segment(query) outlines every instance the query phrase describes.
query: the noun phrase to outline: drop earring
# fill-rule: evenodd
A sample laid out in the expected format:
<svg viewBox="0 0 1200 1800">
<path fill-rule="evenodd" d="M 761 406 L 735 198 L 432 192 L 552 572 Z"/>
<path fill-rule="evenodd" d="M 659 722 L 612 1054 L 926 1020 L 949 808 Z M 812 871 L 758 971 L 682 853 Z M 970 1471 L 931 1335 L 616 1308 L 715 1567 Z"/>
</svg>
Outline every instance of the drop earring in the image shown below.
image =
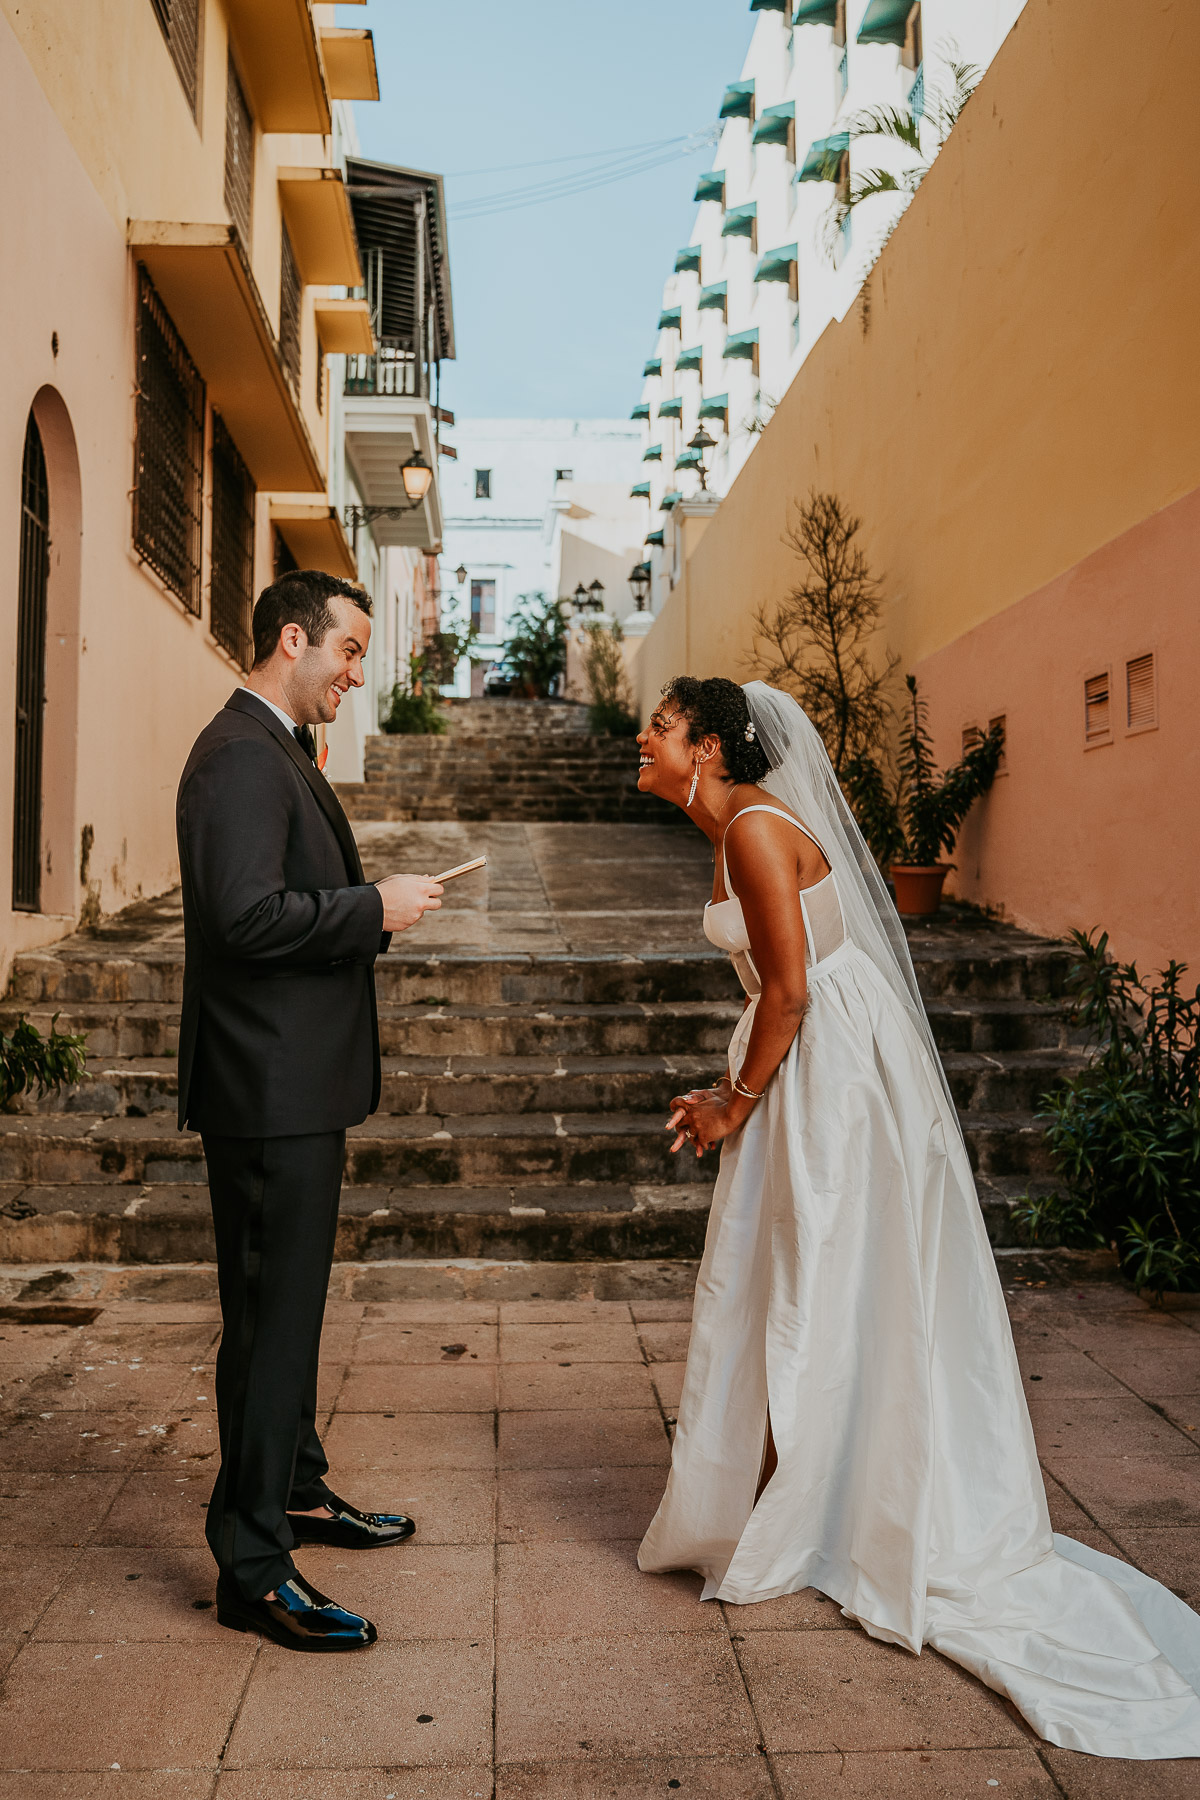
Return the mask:
<svg viewBox="0 0 1200 1800">
<path fill-rule="evenodd" d="M 694 800 L 698 784 L 700 763 L 697 761 L 694 766 L 694 771 L 685 810 L 690 808 Z"/>
</svg>

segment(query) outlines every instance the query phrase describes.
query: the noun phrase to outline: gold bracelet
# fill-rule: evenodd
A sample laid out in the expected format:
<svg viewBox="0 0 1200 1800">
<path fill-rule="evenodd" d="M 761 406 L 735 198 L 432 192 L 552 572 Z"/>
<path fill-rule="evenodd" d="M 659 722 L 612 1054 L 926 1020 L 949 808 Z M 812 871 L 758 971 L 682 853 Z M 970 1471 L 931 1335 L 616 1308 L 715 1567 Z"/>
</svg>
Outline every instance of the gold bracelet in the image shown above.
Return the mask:
<svg viewBox="0 0 1200 1800">
<path fill-rule="evenodd" d="M 755 1091 L 742 1084 L 737 1075 L 731 1075 L 731 1084 L 735 1092 L 748 1099 L 756 1100 L 762 1097 L 765 1090 Z"/>
</svg>

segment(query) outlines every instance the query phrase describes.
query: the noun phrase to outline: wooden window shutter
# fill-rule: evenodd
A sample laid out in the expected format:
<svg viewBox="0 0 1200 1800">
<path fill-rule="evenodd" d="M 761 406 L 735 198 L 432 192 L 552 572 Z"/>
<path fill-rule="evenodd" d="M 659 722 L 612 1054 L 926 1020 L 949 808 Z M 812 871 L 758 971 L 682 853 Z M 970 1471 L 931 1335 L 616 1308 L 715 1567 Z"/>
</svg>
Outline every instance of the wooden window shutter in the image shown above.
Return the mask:
<svg viewBox="0 0 1200 1800">
<path fill-rule="evenodd" d="M 1127 731 L 1134 732 L 1155 728 L 1158 723 L 1155 655 L 1151 652 L 1131 659 L 1126 664 Z"/>
<path fill-rule="evenodd" d="M 1086 679 L 1084 685 L 1085 715 L 1085 747 L 1111 742 L 1111 682 L 1109 670 L 1105 670 Z"/>
</svg>

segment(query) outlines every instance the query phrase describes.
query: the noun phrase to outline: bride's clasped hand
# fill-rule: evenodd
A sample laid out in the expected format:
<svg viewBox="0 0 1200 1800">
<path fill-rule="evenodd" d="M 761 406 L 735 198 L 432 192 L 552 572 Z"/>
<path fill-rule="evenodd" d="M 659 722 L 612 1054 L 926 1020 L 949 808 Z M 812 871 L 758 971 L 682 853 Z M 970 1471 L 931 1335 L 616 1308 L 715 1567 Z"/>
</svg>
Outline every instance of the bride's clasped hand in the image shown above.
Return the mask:
<svg viewBox="0 0 1200 1800">
<path fill-rule="evenodd" d="M 794 700 L 764 684 L 679 678 L 669 684 L 640 742 L 639 789 L 676 803 L 713 843 L 714 881 L 703 930 L 730 958 L 746 996 L 721 1081 L 674 1098 L 667 1123 L 675 1152 L 720 1150 L 667 1489 L 638 1554 L 642 1570 L 694 1569 L 704 1577 L 703 1597 L 748 1604 L 815 1587 L 872 1636 L 918 1654 L 928 1644 L 1010 1699 L 1047 1742 L 1101 1756 L 1144 1759 L 1200 1756 L 1200 1619 L 1168 1590 L 1121 1561 L 1053 1533 L 1008 1318 L 959 1123 L 894 904 L 848 808 L 818 733 Z"/>
</svg>

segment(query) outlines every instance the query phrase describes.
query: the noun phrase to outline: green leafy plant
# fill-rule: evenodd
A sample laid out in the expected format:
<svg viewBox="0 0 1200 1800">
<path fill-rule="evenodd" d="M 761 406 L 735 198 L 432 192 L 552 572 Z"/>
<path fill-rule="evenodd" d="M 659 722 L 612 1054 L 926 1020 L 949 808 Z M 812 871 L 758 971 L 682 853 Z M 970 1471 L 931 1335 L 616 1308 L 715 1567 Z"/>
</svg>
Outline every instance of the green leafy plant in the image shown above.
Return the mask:
<svg viewBox="0 0 1200 1800">
<path fill-rule="evenodd" d="M 1108 936 L 1072 931 L 1075 956 L 1068 978 L 1073 1017 L 1097 1052 L 1086 1071 L 1044 1098 L 1040 1115 L 1064 1191 L 1022 1205 L 1018 1215 L 1032 1240 L 1073 1244 L 1112 1244 L 1138 1290 L 1200 1290 L 1200 986 L 1189 994 L 1182 986 L 1187 967 L 1171 960 L 1153 983 L 1143 981 L 1135 965 L 1116 962 L 1108 953 Z"/>
<path fill-rule="evenodd" d="M 614 622 L 610 627 L 594 621 L 585 627 L 584 672 L 589 694 L 589 727 L 592 734 L 616 737 L 635 737 L 640 726 L 634 710 L 634 700 L 621 647 L 624 636 L 620 623 Z"/>
<path fill-rule="evenodd" d="M 845 128 L 851 141 L 877 137 L 902 148 L 909 158 L 898 170 L 872 168 L 852 173 L 825 214 L 820 236 L 828 259 L 836 263 L 840 254 L 842 230 L 848 217 L 865 202 L 883 195 L 900 196 L 905 210 L 946 142 L 982 77 L 978 66 L 957 60 L 957 46 L 948 39 L 942 46 L 951 86 L 945 91 L 933 85 L 926 86 L 923 115 L 915 116 L 910 107 L 872 106 L 850 117 Z M 832 154 L 823 173 L 825 179 L 837 181 L 839 175 L 838 158 Z M 875 262 L 891 234 L 889 229 L 876 241 L 868 261 Z"/>
<path fill-rule="evenodd" d="M 428 637 L 420 653 L 422 661 L 422 680 L 440 688 L 453 683 L 459 663 L 469 655 L 480 633 L 478 625 L 473 621 L 460 623 L 456 607 L 451 603 L 443 613 L 438 630 Z"/>
<path fill-rule="evenodd" d="M 48 1037 L 44 1037 L 22 1014 L 9 1035 L 0 1030 L 0 1111 L 9 1111 L 19 1096 L 35 1092 L 38 1099 L 58 1092 L 63 1087 L 86 1079 L 86 1034 L 59 1033 L 55 1013 Z"/>
<path fill-rule="evenodd" d="M 439 701 L 435 685 L 430 678 L 426 653 L 413 653 L 409 659 L 409 677 L 407 681 L 398 681 L 380 697 L 379 730 L 390 735 L 441 735 L 448 729 L 445 713 Z"/>
<path fill-rule="evenodd" d="M 568 628 L 564 602 L 549 600 L 543 592 L 519 596 L 520 604 L 511 621 L 515 629 L 504 645 L 504 657 L 515 673 L 519 691 L 531 698 L 547 698 L 557 693 L 566 669 Z"/>
<path fill-rule="evenodd" d="M 879 859 L 920 866 L 936 865 L 942 853 L 952 853 L 960 827 L 974 802 L 991 787 L 1004 748 L 1003 727 L 997 724 L 953 766 L 939 773 L 934 758 L 925 701 L 921 698 L 914 675 L 905 677 L 909 700 L 899 745 L 899 777 L 892 787 L 877 760 L 868 753 L 857 756 L 845 772 L 844 785 L 868 842 Z"/>
</svg>

